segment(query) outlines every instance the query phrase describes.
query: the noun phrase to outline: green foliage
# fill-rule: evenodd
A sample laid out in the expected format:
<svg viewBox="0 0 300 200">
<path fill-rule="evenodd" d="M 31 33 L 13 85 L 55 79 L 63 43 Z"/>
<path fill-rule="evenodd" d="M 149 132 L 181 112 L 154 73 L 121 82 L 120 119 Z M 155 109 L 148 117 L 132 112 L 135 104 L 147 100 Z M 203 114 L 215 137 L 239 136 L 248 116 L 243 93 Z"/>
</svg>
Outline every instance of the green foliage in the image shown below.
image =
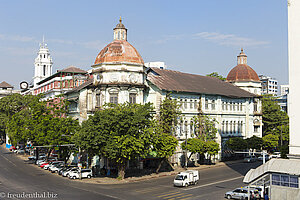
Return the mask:
<svg viewBox="0 0 300 200">
<path fill-rule="evenodd" d="M 244 150 L 247 149 L 247 144 L 246 140 L 243 139 L 238 137 L 235 137 L 231 138 L 228 140 L 226 142 L 227 147 L 231 149 L 231 150 L 238 151 Z"/>
<path fill-rule="evenodd" d="M 273 96 L 271 95 L 264 95 L 262 99 L 262 103 L 263 121 L 263 135 L 273 134 L 278 136 L 279 138 L 281 134 L 281 126 L 283 130 L 282 129 L 283 140 L 288 141 L 289 136 L 289 130 L 288 126 L 289 120 L 287 113 L 283 111 L 281 111 L 280 107 Z"/>
<path fill-rule="evenodd" d="M 206 149 L 206 152 L 210 155 L 217 155 L 219 150 L 220 150 L 219 144 L 215 141 L 209 140 L 211 141 L 207 141 L 205 145 Z"/>
<path fill-rule="evenodd" d="M 185 142 L 181 143 L 181 148 L 185 150 L 187 150 L 191 153 L 193 154 L 195 153 L 204 154 L 206 151 L 206 142 L 201 139 L 195 138 L 191 138 L 187 139 L 186 143 L 188 144 L 185 144 Z"/>
<path fill-rule="evenodd" d="M 58 100 L 58 108 L 56 104 L 48 105 L 47 107 L 47 102 L 41 100 L 41 96 L 28 95 L 24 96 L 18 96 L 18 100 L 22 102 L 19 106 L 19 109 L 15 109 L 15 112 L 11 112 L 10 120 L 6 123 L 7 129 L 7 133 L 13 145 L 15 145 L 20 142 L 25 143 L 29 141 L 33 142 L 36 145 L 58 145 L 70 143 L 70 136 L 77 130 L 79 125 L 78 122 L 70 118 L 66 118 L 61 116 L 65 113 L 66 106 L 63 100 Z M 13 105 L 16 103 L 12 102 L 10 103 Z"/>
<path fill-rule="evenodd" d="M 214 77 L 219 79 L 223 81 L 224 81 L 227 79 L 221 75 L 220 75 L 216 72 L 212 72 L 212 73 L 205 75 L 207 76 Z"/>
<path fill-rule="evenodd" d="M 264 148 L 268 150 L 268 151 L 272 151 L 275 147 L 278 147 L 278 143 L 279 137 L 276 135 L 269 134 L 267 135 L 262 138 L 263 140 L 263 144 Z"/>
<path fill-rule="evenodd" d="M 153 147 L 153 149 L 152 150 L 157 152 L 157 157 L 164 158 L 166 159 L 173 155 L 178 145 L 178 141 L 174 136 L 169 133 L 164 132 L 162 127 L 158 122 L 154 120 L 152 125 L 149 130 L 151 135 L 151 144 Z"/>
<path fill-rule="evenodd" d="M 263 142 L 262 138 L 260 138 L 256 136 L 251 136 L 253 137 L 249 138 L 246 139 L 247 145 L 248 148 L 260 150 L 262 148 Z"/>
<path fill-rule="evenodd" d="M 199 138 L 205 141 L 212 140 L 213 140 L 216 138 L 217 128 L 216 129 L 215 124 L 218 122 L 213 118 L 214 119 L 209 118 L 209 116 L 201 114 L 198 115 L 193 117 L 191 121 L 191 122 L 194 127 L 195 133 L 197 138 Z"/>
<path fill-rule="evenodd" d="M 176 126 L 178 123 L 178 119 L 181 113 L 180 109 L 180 105 L 177 101 L 176 99 L 171 99 L 170 94 L 167 94 L 166 98 L 163 100 L 160 106 L 159 115 L 159 120 L 160 124 L 163 129 L 163 132 L 172 134 L 171 133 L 172 131 L 172 127 L 176 127 Z"/>
<path fill-rule="evenodd" d="M 76 145 L 92 153 L 99 153 L 116 162 L 118 166 L 119 173 L 119 177 L 124 178 L 125 166 L 128 160 L 138 159 L 139 157 L 144 158 L 150 153 L 153 140 L 152 138 L 153 126 L 153 118 L 151 113 L 153 113 L 153 107 L 149 104 L 142 105 L 125 103 L 116 105 L 112 104 L 107 104 L 103 110 L 96 111 L 94 115 L 89 117 L 87 121 L 83 123 L 79 132 L 75 134 L 73 140 Z M 163 141 L 158 142 L 155 150 L 159 149 L 158 146 Z M 158 153 L 164 155 L 164 153 L 158 151 Z"/>
</svg>

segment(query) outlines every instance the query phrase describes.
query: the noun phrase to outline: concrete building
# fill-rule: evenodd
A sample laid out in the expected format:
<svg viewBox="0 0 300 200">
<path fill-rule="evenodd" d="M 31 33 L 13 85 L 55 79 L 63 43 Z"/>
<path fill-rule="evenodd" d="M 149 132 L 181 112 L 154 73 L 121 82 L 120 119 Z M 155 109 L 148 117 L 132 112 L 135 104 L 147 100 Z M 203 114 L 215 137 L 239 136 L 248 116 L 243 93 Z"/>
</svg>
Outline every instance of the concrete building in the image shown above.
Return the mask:
<svg viewBox="0 0 300 200">
<path fill-rule="evenodd" d="M 114 40 L 100 51 L 95 60 L 89 72 L 93 78 L 82 85 L 66 93 L 66 97 L 71 102 L 69 115 L 81 122 L 86 119 L 106 103 L 122 103 L 127 102 L 144 104 L 148 102 L 152 102 L 157 112 L 161 103 L 166 97 L 168 93 L 181 104 L 181 109 L 185 119 L 175 129 L 174 135 L 181 142 L 193 136 L 193 128 L 191 124 L 192 117 L 198 114 L 199 107 L 205 114 L 219 121 L 216 125 L 218 131 L 216 139 L 222 148 L 226 140 L 231 137 L 238 137 L 247 138 L 255 135 L 261 138 L 262 134 L 261 105 L 258 95 L 249 92 L 239 88 L 230 83 L 222 81 L 216 78 L 191 74 L 165 69 L 165 64 L 161 63 L 149 63 L 147 69 L 142 58 L 138 52 L 127 40 L 127 30 L 121 20 L 114 30 Z M 174 165 L 179 164 L 182 159 L 183 153 L 179 146 L 172 160 Z"/>
<path fill-rule="evenodd" d="M 280 94 L 281 96 L 289 94 L 289 85 L 280 85 Z"/>
<path fill-rule="evenodd" d="M 300 174 L 299 168 L 300 164 L 300 136 L 299 132 L 300 128 L 299 126 L 300 116 L 300 106 L 298 102 L 300 97 L 299 84 L 300 86 L 300 72 L 299 67 L 300 63 L 300 59 L 299 55 L 300 51 L 300 29 L 299 25 L 300 19 L 300 2 L 296 0 L 288 0 L 288 24 L 289 66 L 289 101 L 288 101 L 290 137 L 289 152 L 288 159 L 273 159 L 255 169 L 250 170 L 246 175 L 243 181 L 251 186 L 261 186 L 272 200 L 299 200 L 300 198 L 299 180 Z"/>
<path fill-rule="evenodd" d="M 278 81 L 274 78 L 272 78 L 268 76 L 263 75 L 259 75 L 259 78 L 262 83 L 262 94 L 271 94 L 275 96 L 277 95 L 278 91 Z"/>
</svg>

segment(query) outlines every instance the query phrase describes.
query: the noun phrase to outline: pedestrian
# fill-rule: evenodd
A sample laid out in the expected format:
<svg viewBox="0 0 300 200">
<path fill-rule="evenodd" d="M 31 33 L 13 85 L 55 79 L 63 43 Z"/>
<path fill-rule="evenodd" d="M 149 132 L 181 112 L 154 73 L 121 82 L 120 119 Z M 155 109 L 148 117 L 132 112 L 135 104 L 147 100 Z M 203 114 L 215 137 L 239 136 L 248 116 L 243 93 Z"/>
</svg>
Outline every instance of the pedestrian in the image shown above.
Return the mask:
<svg viewBox="0 0 300 200">
<path fill-rule="evenodd" d="M 264 200 L 269 200 L 268 194 L 266 192 L 264 195 Z"/>
</svg>

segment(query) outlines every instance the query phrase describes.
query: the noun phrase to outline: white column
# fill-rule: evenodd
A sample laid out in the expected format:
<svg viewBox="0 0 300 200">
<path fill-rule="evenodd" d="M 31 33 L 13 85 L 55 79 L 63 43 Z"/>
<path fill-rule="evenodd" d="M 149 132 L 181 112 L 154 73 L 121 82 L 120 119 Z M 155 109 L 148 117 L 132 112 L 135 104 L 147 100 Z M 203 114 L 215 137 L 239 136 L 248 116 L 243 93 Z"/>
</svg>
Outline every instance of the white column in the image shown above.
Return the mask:
<svg viewBox="0 0 300 200">
<path fill-rule="evenodd" d="M 300 56 L 299 58 L 300 50 L 300 25 L 299 27 L 300 19 L 300 1 L 296 0 L 288 0 L 288 35 L 289 57 L 289 83 L 290 87 L 289 91 L 288 108 L 290 120 L 290 141 L 289 154 L 296 154 L 300 155 L 300 105 L 299 101 L 300 97 L 300 92 L 299 88 L 300 82 Z"/>
</svg>

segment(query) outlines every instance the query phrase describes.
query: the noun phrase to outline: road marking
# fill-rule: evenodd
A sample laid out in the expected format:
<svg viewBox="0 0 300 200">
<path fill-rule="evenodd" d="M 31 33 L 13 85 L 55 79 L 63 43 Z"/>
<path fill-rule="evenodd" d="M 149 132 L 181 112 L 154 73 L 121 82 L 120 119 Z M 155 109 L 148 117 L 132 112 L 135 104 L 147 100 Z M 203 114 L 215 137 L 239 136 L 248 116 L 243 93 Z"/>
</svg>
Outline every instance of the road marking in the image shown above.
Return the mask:
<svg viewBox="0 0 300 200">
<path fill-rule="evenodd" d="M 169 200 L 179 198 L 181 199 L 185 197 L 188 198 L 186 197 L 191 196 L 194 194 L 190 194 L 180 193 L 182 194 L 178 194 L 166 197 L 163 197 L 163 199 L 168 199 Z"/>
<path fill-rule="evenodd" d="M 135 192 L 140 193 L 147 193 L 161 188 L 155 187 L 154 188 L 150 188 L 138 190 L 135 190 Z"/>
<path fill-rule="evenodd" d="M 221 183 L 230 181 L 242 178 L 243 177 L 245 176 L 240 176 L 238 177 L 237 177 L 229 179 L 224 180 L 211 183 L 209 183 L 207 184 L 194 187 L 192 187 L 184 189 L 182 190 L 190 190 L 199 188 L 208 186 Z"/>
<path fill-rule="evenodd" d="M 171 192 L 173 193 L 169 193 L 162 195 L 156 197 L 159 197 L 168 196 L 174 194 L 179 193 L 181 192 Z"/>
<path fill-rule="evenodd" d="M 105 194 L 91 190 L 89 190 L 77 187 L 73 186 L 69 186 L 80 190 L 81 190 L 89 192 L 98 194 L 108 197 L 116 199 L 120 199 L 121 200 L 121 198 L 110 195 Z"/>
<path fill-rule="evenodd" d="M 16 165 L 8 159 L 2 155 L 0 153 L 1 156 L 13 165 L 17 167 L 17 165 Z"/>
</svg>

